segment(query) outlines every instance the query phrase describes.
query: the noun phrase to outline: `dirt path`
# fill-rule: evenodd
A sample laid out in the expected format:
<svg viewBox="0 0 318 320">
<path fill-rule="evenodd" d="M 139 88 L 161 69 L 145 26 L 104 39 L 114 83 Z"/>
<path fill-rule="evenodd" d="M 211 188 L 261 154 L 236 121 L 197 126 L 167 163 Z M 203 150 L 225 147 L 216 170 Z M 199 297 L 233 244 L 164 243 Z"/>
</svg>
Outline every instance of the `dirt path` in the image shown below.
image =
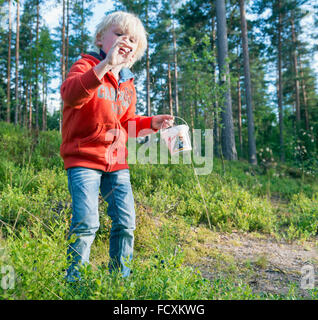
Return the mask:
<svg viewBox="0 0 318 320">
<path fill-rule="evenodd" d="M 251 234 L 242 234 L 238 233 L 224 234 L 217 233 L 212 241 L 205 242 L 202 244 L 207 250 L 221 252 L 224 256 L 231 259 L 239 270 L 240 276 L 243 281 L 249 284 L 255 293 L 287 294 L 293 282 L 296 286 L 297 294 L 304 297 L 308 296 L 308 292 L 299 288 L 302 275 L 300 270 L 305 264 L 309 264 L 313 266 L 316 273 L 316 289 L 318 285 L 318 279 L 317 275 L 318 269 L 318 252 L 317 241 L 306 242 L 302 244 L 298 243 L 289 243 L 282 241 L 277 241 L 275 238 L 254 236 Z M 215 268 L 216 263 L 216 259 L 212 257 L 206 257 L 200 268 L 204 276 L 210 279 L 220 275 L 220 268 Z"/>
</svg>

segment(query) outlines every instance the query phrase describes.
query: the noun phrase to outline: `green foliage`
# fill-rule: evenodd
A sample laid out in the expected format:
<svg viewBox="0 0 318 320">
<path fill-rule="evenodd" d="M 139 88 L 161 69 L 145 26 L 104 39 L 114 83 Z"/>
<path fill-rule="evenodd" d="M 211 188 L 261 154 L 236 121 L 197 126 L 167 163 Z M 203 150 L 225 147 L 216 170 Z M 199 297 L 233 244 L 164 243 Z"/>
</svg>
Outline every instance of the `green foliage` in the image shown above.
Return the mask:
<svg viewBox="0 0 318 320">
<path fill-rule="evenodd" d="M 137 192 L 142 194 L 143 202 L 150 206 L 156 214 L 173 210 L 180 215 L 191 218 L 194 223 L 207 222 L 206 211 L 199 187 L 196 182 L 191 166 L 168 165 L 168 166 L 159 165 L 155 166 L 135 165 L 131 175 L 132 182 Z M 199 177 L 205 199 L 212 224 L 219 229 L 229 231 L 233 229 L 238 229 L 246 231 L 253 231 L 274 232 L 275 228 L 276 218 L 268 202 L 253 195 L 239 186 L 235 180 L 229 181 L 224 185 L 224 179 L 215 173 L 209 174 L 211 175 Z"/>
<path fill-rule="evenodd" d="M 293 195 L 290 204 L 291 216 L 283 220 L 283 223 L 287 224 L 288 226 L 286 233 L 289 239 L 295 239 L 299 238 L 308 239 L 318 234 L 318 214 L 317 210 L 318 204 L 318 194 L 313 195 L 312 199 L 308 198 L 302 193 Z"/>
<path fill-rule="evenodd" d="M 13 265 L 15 272 L 15 286 L 14 291 L 4 292 L 0 290 L 0 295 L 7 299 L 57 299 L 60 293 L 57 289 L 61 280 L 63 275 L 63 271 L 66 267 L 66 254 L 67 242 L 65 238 L 67 223 L 61 221 L 57 224 L 52 223 L 45 229 L 40 222 L 36 221 L 35 222 L 23 227 L 20 232 L 16 233 L 10 232 L 6 242 L 6 248 L 9 253 L 6 263 Z"/>
<path fill-rule="evenodd" d="M 282 296 L 253 293 L 251 288 L 233 274 L 233 278 L 219 276 L 211 280 L 204 278 L 199 270 L 187 264 L 185 245 L 191 242 L 190 232 L 192 227 L 199 224 L 207 225 L 206 209 L 191 165 L 156 165 L 142 164 L 131 165 L 131 178 L 137 209 L 137 222 L 135 256 L 131 264 L 133 272 L 129 279 L 124 279 L 117 273 L 110 274 L 105 266 L 107 261 L 105 257 L 111 222 L 105 213 L 107 205 L 100 203 L 101 225 L 92 249 L 92 265 L 82 266 L 83 281 L 73 284 L 66 283 L 64 278 L 67 265 L 66 254 L 68 243 L 66 238 L 71 216 L 70 197 L 67 187 L 67 176 L 58 155 L 60 139 L 58 132 L 30 133 L 6 123 L 0 123 L 0 224 L 0 246 L 6 248 L 5 263 L 13 267 L 15 274 L 15 289 L 0 290 L 0 299 L 177 299 L 294 299 L 298 296 L 291 288 L 290 295 Z M 198 176 L 212 226 L 217 230 L 226 231 L 234 230 L 282 235 L 288 239 L 308 239 L 316 235 L 318 223 L 316 208 L 318 192 L 313 191 L 315 184 L 304 179 L 300 187 L 291 187 L 292 183 L 302 178 L 276 177 L 277 171 L 266 175 L 244 162 L 225 162 L 225 173 L 220 161 L 215 159 L 214 171 L 207 176 Z M 281 192 L 282 197 L 289 195 L 290 200 L 288 214 L 280 216 L 267 199 L 267 189 L 258 185 L 269 179 L 276 193 Z"/>
<path fill-rule="evenodd" d="M 138 256 L 132 264 L 133 273 L 128 280 L 122 278 L 118 273 L 109 274 L 105 267 L 99 267 L 94 270 L 91 265 L 82 267 L 83 280 L 79 283 L 69 284 L 64 281 L 64 272 L 67 266 L 66 256 L 67 242 L 64 237 L 68 225 L 63 220 L 55 224 L 51 224 L 47 232 L 40 223 L 34 223 L 28 228 L 24 228 L 18 233 L 9 235 L 6 241 L 8 254 L 6 258 L 6 263 L 13 265 L 15 272 L 15 290 L 4 290 L 0 288 L 0 297 L 7 299 L 105 299 L 111 300 L 142 299 L 171 299 L 176 300 L 225 298 L 226 299 L 247 299 L 253 297 L 250 288 L 243 284 L 235 286 L 232 282 L 225 279 L 220 279 L 211 284 L 209 280 L 203 278 L 199 271 L 183 265 L 183 256 L 180 252 L 175 255 L 155 255 L 144 262 Z"/>
<path fill-rule="evenodd" d="M 35 133 L 37 132 L 31 132 L 24 128 L 20 128 L 8 123 L 2 122 L 0 128 L 0 148 L 1 152 L 0 157 L 19 166 L 19 167 L 30 166 L 37 170 L 45 168 L 63 168 L 63 163 L 61 158 L 59 155 L 59 148 L 61 141 L 61 135 L 56 131 L 50 131 Z"/>
</svg>

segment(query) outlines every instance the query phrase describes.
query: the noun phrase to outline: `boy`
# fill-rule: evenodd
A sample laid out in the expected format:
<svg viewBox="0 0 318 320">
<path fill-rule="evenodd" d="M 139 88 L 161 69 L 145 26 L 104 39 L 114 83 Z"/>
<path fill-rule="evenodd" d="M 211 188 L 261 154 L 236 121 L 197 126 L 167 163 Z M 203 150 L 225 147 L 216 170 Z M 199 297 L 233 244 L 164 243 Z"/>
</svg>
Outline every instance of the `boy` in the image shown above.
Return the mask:
<svg viewBox="0 0 318 320">
<path fill-rule="evenodd" d="M 89 262 L 90 249 L 96 233 L 99 227 L 98 204 L 99 189 L 102 196 L 108 203 L 108 213 L 112 221 L 109 252 L 110 256 L 109 271 L 121 270 L 123 277 L 130 275 L 130 270 L 124 263 L 132 259 L 134 238 L 135 218 L 134 201 L 130 181 L 129 168 L 127 164 L 127 150 L 125 145 L 129 136 L 137 137 L 139 132 L 148 128 L 147 134 L 168 126 L 173 117 L 169 115 L 160 115 L 149 117 L 135 115 L 136 93 L 133 81 L 133 75 L 129 69 L 136 61 L 142 57 L 147 45 L 146 32 L 140 20 L 133 14 L 122 12 L 115 12 L 103 18 L 96 28 L 94 43 L 100 50 L 99 54 L 95 53 L 83 54 L 81 59 L 74 63 L 66 79 L 61 86 L 61 95 L 64 103 L 63 110 L 62 142 L 60 150 L 68 176 L 68 186 L 72 199 L 72 206 L 73 210 L 69 236 L 76 234 L 76 241 L 69 246 L 68 257 L 73 261 L 67 271 L 66 279 L 73 282 L 81 278 L 77 266 Z M 127 130 L 132 127 L 136 130 Z"/>
</svg>

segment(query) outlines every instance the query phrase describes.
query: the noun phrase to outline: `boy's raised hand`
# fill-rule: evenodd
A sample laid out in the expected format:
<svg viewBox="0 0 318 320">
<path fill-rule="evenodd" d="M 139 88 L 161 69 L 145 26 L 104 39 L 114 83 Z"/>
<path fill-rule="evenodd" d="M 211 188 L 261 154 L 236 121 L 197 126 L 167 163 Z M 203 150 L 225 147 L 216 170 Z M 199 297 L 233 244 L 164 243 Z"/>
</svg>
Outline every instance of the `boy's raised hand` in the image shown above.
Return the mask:
<svg viewBox="0 0 318 320">
<path fill-rule="evenodd" d="M 110 50 L 109 50 L 105 59 L 105 63 L 109 65 L 120 69 L 124 67 L 129 67 L 131 66 L 133 61 L 134 53 L 129 45 L 125 44 L 123 40 L 122 39 L 118 39 L 113 45 Z"/>
<path fill-rule="evenodd" d="M 94 67 L 96 74 L 99 79 L 102 79 L 106 72 L 112 70 L 113 72 L 118 74 L 121 69 L 125 67 L 130 68 L 133 64 L 134 52 L 129 50 L 132 49 L 121 40 L 123 39 L 118 39 L 113 45 L 108 52 L 106 58 Z"/>
</svg>

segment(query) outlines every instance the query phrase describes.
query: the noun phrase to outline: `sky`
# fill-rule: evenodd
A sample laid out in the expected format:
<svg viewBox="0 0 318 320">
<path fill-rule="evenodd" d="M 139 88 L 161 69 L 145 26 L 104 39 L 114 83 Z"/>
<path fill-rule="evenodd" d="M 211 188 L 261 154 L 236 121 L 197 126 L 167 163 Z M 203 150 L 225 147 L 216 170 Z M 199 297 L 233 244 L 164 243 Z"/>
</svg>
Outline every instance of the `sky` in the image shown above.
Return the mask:
<svg viewBox="0 0 318 320">
<path fill-rule="evenodd" d="M 106 12 L 113 9 L 113 1 L 109 0 L 107 0 L 100 3 L 98 3 L 94 6 L 93 15 L 88 22 L 87 26 L 90 32 L 93 33 L 95 27 L 100 20 Z M 51 28 L 53 28 L 57 26 L 59 22 L 59 19 L 62 15 L 61 5 L 57 7 L 53 7 L 48 10 L 45 12 L 43 12 L 43 17 L 47 25 Z M 56 3 L 56 1 L 51 1 L 51 3 Z"/>
<path fill-rule="evenodd" d="M 113 0 L 106 0 L 96 4 L 93 10 L 93 15 L 88 22 L 87 26 L 92 36 L 96 25 L 107 12 L 113 9 Z M 52 29 L 56 27 L 62 14 L 61 10 L 61 6 L 54 5 L 56 1 L 51 0 L 52 5 L 49 10 L 42 12 L 45 21 L 48 26 Z M 49 112 L 53 112 L 54 109 L 58 109 L 60 106 L 60 101 L 59 88 L 61 84 L 60 79 L 52 80 L 51 87 L 52 89 L 56 89 L 54 93 L 49 94 L 48 101 L 48 108 Z M 300 37 L 303 39 L 306 39 L 307 35 L 312 32 L 313 28 L 313 12 L 304 19 L 302 27 L 303 27 L 303 33 Z M 318 51 L 313 58 L 313 67 L 316 71 L 317 76 L 318 74 Z M 247 15 L 247 19 L 252 19 L 256 17 Z M 269 88 L 270 92 L 274 88 Z M 318 0 L 312 0 L 317 2 Z M 318 75 L 317 80 L 318 82 Z"/>
</svg>

